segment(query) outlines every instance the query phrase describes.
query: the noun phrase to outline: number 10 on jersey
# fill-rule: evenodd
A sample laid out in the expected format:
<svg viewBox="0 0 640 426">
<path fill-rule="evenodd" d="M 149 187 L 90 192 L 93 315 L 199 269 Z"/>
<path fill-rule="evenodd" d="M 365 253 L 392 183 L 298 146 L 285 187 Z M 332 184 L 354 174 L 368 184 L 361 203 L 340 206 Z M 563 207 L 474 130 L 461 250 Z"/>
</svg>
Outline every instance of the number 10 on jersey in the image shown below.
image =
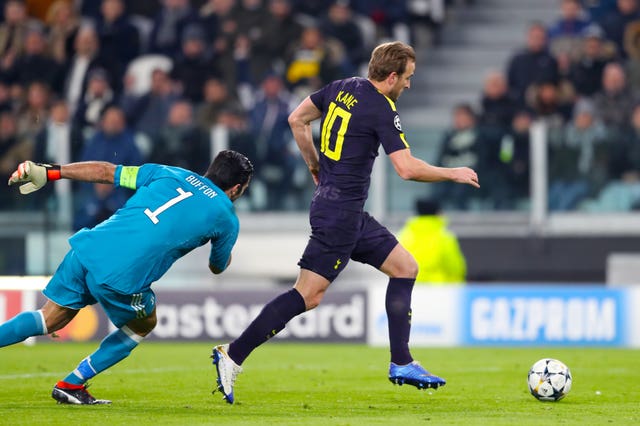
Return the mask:
<svg viewBox="0 0 640 426">
<path fill-rule="evenodd" d="M 323 124 L 323 127 L 321 133 L 321 152 L 329 158 L 336 161 L 340 161 L 345 134 L 352 114 L 335 103 L 331 102 Z M 340 125 L 336 130 L 336 119 L 340 116 Z M 335 139 L 333 149 L 330 147 L 333 138 Z"/>
</svg>

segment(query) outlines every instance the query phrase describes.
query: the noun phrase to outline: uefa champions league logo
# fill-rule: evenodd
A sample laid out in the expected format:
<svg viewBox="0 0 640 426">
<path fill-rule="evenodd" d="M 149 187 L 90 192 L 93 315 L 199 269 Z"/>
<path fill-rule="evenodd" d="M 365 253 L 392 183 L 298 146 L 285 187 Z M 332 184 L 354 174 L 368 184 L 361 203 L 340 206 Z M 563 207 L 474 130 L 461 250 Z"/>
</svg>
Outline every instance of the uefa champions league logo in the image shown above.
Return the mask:
<svg viewBox="0 0 640 426">
<path fill-rule="evenodd" d="M 396 115 L 394 118 L 394 125 L 398 130 L 398 131 L 402 132 L 402 130 L 399 115 Z"/>
</svg>

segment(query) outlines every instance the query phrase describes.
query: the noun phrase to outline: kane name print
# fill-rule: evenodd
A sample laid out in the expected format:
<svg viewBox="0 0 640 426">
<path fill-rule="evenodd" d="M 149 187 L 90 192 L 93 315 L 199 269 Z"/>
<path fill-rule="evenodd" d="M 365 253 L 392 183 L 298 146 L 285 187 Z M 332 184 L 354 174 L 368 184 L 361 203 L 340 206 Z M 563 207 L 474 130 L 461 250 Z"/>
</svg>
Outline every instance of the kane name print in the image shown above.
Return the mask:
<svg viewBox="0 0 640 426">
<path fill-rule="evenodd" d="M 335 100 L 340 103 L 342 103 L 349 111 L 358 101 L 353 95 L 347 92 L 343 91 L 339 91 L 336 96 Z"/>
</svg>

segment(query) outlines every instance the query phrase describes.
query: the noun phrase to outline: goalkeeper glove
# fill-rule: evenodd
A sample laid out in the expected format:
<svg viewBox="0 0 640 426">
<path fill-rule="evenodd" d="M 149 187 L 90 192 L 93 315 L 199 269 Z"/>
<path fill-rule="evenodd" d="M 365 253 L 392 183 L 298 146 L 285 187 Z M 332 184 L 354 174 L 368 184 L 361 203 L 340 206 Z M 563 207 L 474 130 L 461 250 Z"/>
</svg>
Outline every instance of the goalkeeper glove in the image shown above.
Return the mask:
<svg viewBox="0 0 640 426">
<path fill-rule="evenodd" d="M 36 163 L 29 161 L 25 161 L 19 165 L 16 171 L 11 176 L 8 181 L 8 185 L 11 185 L 19 183 L 25 183 L 19 187 L 21 194 L 27 194 L 38 190 L 44 186 L 48 181 L 61 179 L 60 165 L 55 165 Z"/>
</svg>

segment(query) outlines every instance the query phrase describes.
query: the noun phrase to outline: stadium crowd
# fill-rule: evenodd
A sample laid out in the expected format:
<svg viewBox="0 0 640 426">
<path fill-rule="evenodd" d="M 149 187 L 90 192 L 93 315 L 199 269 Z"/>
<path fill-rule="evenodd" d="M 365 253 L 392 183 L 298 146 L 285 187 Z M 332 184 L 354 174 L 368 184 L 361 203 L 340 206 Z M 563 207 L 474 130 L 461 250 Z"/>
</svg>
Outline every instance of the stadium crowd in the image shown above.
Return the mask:
<svg viewBox="0 0 640 426">
<path fill-rule="evenodd" d="M 382 38 L 408 38 L 410 23 L 437 29 L 444 16 L 445 0 L 425 0 L 426 8 L 409 8 L 405 1 L 217 0 L 145 0 L 129 2 L 122 0 L 0 0 L 0 173 L 7 175 L 24 159 L 57 163 L 87 160 L 102 160 L 132 165 L 153 161 L 204 172 L 211 157 L 212 129 L 219 127 L 226 132 L 229 147 L 245 153 L 257 167 L 250 208 L 256 210 L 306 209 L 304 193 L 311 185 L 306 167 L 297 154 L 287 120 L 292 105 L 331 80 L 358 73 L 366 63 L 372 47 Z M 74 187 L 74 229 L 94 225 L 120 207 L 129 195 L 126 190 L 100 184 Z M 20 198 L 14 190 L 1 192 L 0 210 L 51 206 L 56 197 L 46 194 Z"/>
<path fill-rule="evenodd" d="M 640 209 L 640 4 L 638 0 L 603 0 L 597 1 L 559 0 L 558 19 L 551 22 L 534 22 L 526 30 L 526 43 L 522 50 L 514 51 L 502 70 L 490 72 L 485 78 L 479 104 L 461 104 L 454 107 L 452 125 L 444 137 L 438 161 L 440 165 L 451 166 L 462 163 L 475 169 L 485 184 L 481 191 L 471 191 L 467 188 L 439 185 L 445 207 L 459 209 L 527 209 L 529 204 L 530 161 L 529 157 L 530 129 L 533 121 L 542 121 L 547 125 L 548 157 L 548 206 L 550 211 L 626 211 Z"/>
<path fill-rule="evenodd" d="M 450 0 L 397 1 L 333 0 L 149 0 L 130 2 L 119 0 L 0 0 L 0 172 L 7 175 L 24 159 L 61 163 L 84 160 L 103 160 L 131 164 L 158 162 L 202 171 L 210 159 L 213 129 L 223 128 L 230 148 L 246 153 L 256 166 L 256 178 L 246 207 L 253 210 L 305 209 L 311 182 L 305 167 L 296 151 L 287 120 L 291 107 L 306 95 L 333 79 L 363 73 L 371 48 L 381 39 L 392 38 L 415 42 L 419 31 L 427 28 L 436 41 Z M 479 192 L 463 186 L 435 185 L 445 209 L 526 209 L 529 205 L 529 129 L 536 119 L 548 124 L 549 210 L 622 211 L 640 208 L 640 5 L 638 0 L 560 0 L 557 21 L 532 23 L 526 30 L 526 44 L 499 70 L 486 75 L 479 103 L 459 104 L 453 110 L 453 125 L 444 135 L 437 164 L 448 167 L 461 164 L 475 168 L 485 184 Z M 74 187 L 74 228 L 94 225 L 118 208 L 129 195 L 126 190 L 96 185 Z M 51 193 L 21 198 L 13 190 L 0 193 L 0 211 L 53 205 L 57 199 Z"/>
</svg>

